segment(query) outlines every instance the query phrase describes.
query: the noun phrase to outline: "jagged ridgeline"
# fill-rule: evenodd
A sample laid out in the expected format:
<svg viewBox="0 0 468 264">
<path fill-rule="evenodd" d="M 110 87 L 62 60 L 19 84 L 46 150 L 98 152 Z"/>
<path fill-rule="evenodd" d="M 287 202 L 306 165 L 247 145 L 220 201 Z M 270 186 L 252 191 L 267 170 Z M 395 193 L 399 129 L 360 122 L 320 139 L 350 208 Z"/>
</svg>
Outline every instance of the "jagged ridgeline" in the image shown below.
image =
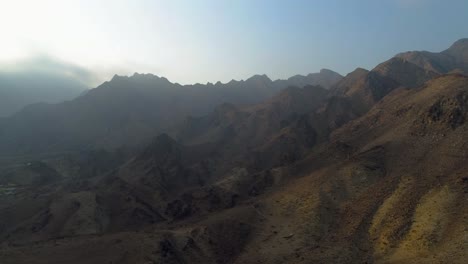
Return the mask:
<svg viewBox="0 0 468 264">
<path fill-rule="evenodd" d="M 320 85 L 326 89 L 337 83 L 343 76 L 329 70 L 322 70 L 321 72 L 302 76 L 298 75 L 285 80 L 272 81 L 265 75 L 256 75 L 244 81 L 234 81 L 224 84 L 220 83 L 203 85 L 199 84 L 182 86 L 151 74 L 136 74 L 130 77 L 115 76 L 109 81 L 73 100 L 57 104 L 39 104 L 31 105 L 10 117 L 0 121 L 0 155 L 22 155 L 69 151 L 86 150 L 100 148 L 110 150 L 125 146 L 132 146 L 149 143 L 153 137 L 159 133 L 173 131 L 189 116 L 202 116 L 210 113 L 218 105 L 225 103 L 240 105 L 247 105 L 261 102 L 290 86 Z"/>
</svg>

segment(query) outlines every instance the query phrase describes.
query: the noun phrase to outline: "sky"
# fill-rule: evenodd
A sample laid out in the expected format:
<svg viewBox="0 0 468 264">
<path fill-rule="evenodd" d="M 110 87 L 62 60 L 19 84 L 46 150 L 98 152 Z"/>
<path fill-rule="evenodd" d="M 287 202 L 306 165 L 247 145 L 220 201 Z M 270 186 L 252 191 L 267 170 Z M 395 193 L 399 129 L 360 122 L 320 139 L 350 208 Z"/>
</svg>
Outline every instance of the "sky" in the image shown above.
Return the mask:
<svg viewBox="0 0 468 264">
<path fill-rule="evenodd" d="M 449 47 L 454 41 L 468 36 L 468 0 L 462 0 L 291 0 L 173 0 L 169 1 L 149 0 L 10 0 L 0 0 L 0 72 L 52 72 L 72 77 L 92 87 L 111 78 L 114 74 L 130 75 L 135 72 L 155 74 L 183 84 L 200 83 L 246 79 L 255 74 L 267 74 L 271 79 L 287 78 L 296 74 L 305 74 L 318 71 L 323 68 L 332 69 L 344 75 L 359 67 L 371 69 L 381 62 L 402 51 L 415 50 L 441 51 Z"/>
</svg>

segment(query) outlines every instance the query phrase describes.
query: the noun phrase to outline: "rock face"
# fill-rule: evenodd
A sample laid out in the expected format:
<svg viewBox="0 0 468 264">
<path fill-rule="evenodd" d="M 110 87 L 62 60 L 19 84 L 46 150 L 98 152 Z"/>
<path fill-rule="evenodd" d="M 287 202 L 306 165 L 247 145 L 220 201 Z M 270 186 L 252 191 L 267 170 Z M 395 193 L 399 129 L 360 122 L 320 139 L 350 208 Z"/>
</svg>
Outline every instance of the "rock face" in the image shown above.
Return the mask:
<svg viewBox="0 0 468 264">
<path fill-rule="evenodd" d="M 467 258 L 465 230 L 468 211 L 465 205 L 468 192 L 466 172 L 468 168 L 468 77 L 461 74 L 439 74 L 397 57 L 386 62 L 369 71 L 358 69 L 346 77 L 330 90 L 315 86 L 291 87 L 260 103 L 252 105 L 221 104 L 208 115 L 187 118 L 183 124 L 175 127 L 175 137 L 162 133 L 139 150 L 112 155 L 91 153 L 90 157 L 105 157 L 93 163 L 94 158 L 69 158 L 67 164 L 60 158 L 43 158 L 41 172 L 53 172 L 54 177 L 33 186 L 30 181 L 14 182 L 0 174 L 0 256 L 4 263 L 199 263 L 408 263 L 435 262 L 465 263 Z M 93 170 L 64 170 L 75 161 L 77 168 L 87 163 Z M 253 82 L 263 82 L 268 79 L 264 76 L 255 76 Z M 10 169 L 20 175 L 24 171 L 10 164 Z M 123 162 L 111 163 L 112 157 Z"/>
</svg>

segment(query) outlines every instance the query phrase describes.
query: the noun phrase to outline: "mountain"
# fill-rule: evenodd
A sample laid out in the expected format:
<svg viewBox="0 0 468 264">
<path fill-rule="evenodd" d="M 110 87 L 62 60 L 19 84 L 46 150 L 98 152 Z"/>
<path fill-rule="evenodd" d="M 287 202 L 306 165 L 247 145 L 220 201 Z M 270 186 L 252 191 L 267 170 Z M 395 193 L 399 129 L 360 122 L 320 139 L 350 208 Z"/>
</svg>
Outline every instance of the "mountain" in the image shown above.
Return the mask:
<svg viewBox="0 0 468 264">
<path fill-rule="evenodd" d="M 286 80 L 287 85 L 281 85 L 285 87 L 291 86 L 302 87 L 308 85 L 320 86 L 327 89 L 331 87 L 344 77 L 333 71 L 327 69 L 323 69 L 318 73 L 311 73 L 306 76 L 300 75 L 296 75 Z"/>
<path fill-rule="evenodd" d="M 439 53 L 436 53 L 424 51 L 415 51 L 402 53 L 397 55 L 397 57 L 403 59 L 416 65 L 426 70 L 434 72 L 439 74 L 454 73 L 468 74 L 468 39 L 460 39 L 454 43 L 451 47 L 446 50 Z"/>
<path fill-rule="evenodd" d="M 467 68 L 468 62 L 468 40 L 462 39 L 453 44 L 450 48 L 439 53 L 434 53 L 423 51 L 415 51 L 397 54 L 396 56 L 378 65 L 370 71 L 359 68 L 349 74 L 331 88 L 333 95 L 349 97 L 355 107 L 362 112 L 366 112 L 378 101 L 393 90 L 401 87 L 412 88 L 420 86 L 431 79 L 444 74 L 453 73 L 457 73 L 468 74 Z"/>
<path fill-rule="evenodd" d="M 187 115 L 199 116 L 207 114 L 219 104 L 226 103 L 241 105 L 257 103 L 268 98 L 284 88 L 297 83 L 330 85 L 337 81 L 341 76 L 328 70 L 324 70 L 319 73 L 305 77 L 295 77 L 293 82 L 286 80 L 271 81 L 266 75 L 256 75 L 244 81 L 234 81 L 224 84 L 220 83 L 203 85 L 199 84 L 183 86 L 169 82 L 166 78 L 156 76 L 149 74 L 136 74 L 130 77 L 116 76 L 111 80 L 73 100 L 57 104 L 41 104 L 31 105 L 1 123 L 0 132 L 0 155 L 44 153 L 83 150 L 97 148 L 113 149 L 124 146 L 133 146 L 148 142 L 156 134 L 163 132 L 170 132 L 172 128 L 184 120 Z"/>
<path fill-rule="evenodd" d="M 335 88 L 339 95 L 345 94 L 350 97 L 364 104 L 364 111 L 366 111 L 374 104 L 393 90 L 400 87 L 413 88 L 417 87 L 440 74 L 422 69 L 416 65 L 397 57 L 395 57 L 385 62 L 380 64 L 369 72 L 355 79 L 351 75 L 351 87 L 357 87 L 357 90 L 347 90 L 348 86 L 343 86 L 341 82 L 337 84 Z M 347 83 L 350 80 L 343 80 L 343 83 Z"/>
<path fill-rule="evenodd" d="M 315 144 L 316 130 L 313 126 L 309 115 L 323 104 L 327 95 L 327 90 L 319 86 L 306 86 L 302 88 L 292 87 L 285 89 L 277 95 L 257 105 L 241 107 L 236 107 L 232 105 L 220 105 L 212 114 L 202 117 L 190 117 L 178 130 L 177 138 L 181 143 L 189 145 L 212 144 L 223 151 L 217 151 L 222 160 L 228 160 L 232 163 L 249 161 L 247 167 L 271 167 L 298 158 Z"/>
</svg>

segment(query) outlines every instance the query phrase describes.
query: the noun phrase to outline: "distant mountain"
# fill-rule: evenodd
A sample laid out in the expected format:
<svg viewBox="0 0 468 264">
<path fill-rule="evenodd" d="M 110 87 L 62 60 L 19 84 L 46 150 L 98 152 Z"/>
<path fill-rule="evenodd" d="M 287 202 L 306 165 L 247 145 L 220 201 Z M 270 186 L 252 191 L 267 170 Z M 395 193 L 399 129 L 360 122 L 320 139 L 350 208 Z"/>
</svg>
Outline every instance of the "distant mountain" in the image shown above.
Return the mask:
<svg viewBox="0 0 468 264">
<path fill-rule="evenodd" d="M 413 88 L 421 85 L 426 81 L 440 74 L 422 69 L 416 65 L 402 59 L 395 57 L 379 65 L 372 70 L 368 71 L 361 69 L 357 69 L 345 77 L 332 88 L 332 95 L 349 97 L 354 106 L 362 113 L 367 111 L 378 101 L 393 90 L 399 88 Z"/>
<path fill-rule="evenodd" d="M 468 74 L 468 39 L 460 39 L 454 43 L 451 47 L 446 50 L 439 53 L 436 53 L 424 51 L 414 51 L 402 53 L 397 55 L 396 57 L 401 58 L 418 66 L 426 70 L 434 72 L 440 74 L 453 73 L 457 73 Z"/>
<path fill-rule="evenodd" d="M 4 73 L 0 72 L 0 117 L 9 116 L 19 111 L 24 107 L 30 104 L 39 103 L 58 103 L 67 100 L 74 99 L 89 88 L 77 80 L 60 75 L 27 72 L 9 73 Z"/>
<path fill-rule="evenodd" d="M 362 112 L 366 112 L 378 101 L 393 90 L 397 88 L 412 88 L 417 87 L 423 84 L 427 81 L 442 74 L 457 73 L 468 75 L 468 39 L 461 39 L 453 44 L 450 48 L 439 53 L 435 53 L 424 51 L 416 51 L 401 53 L 387 61 L 380 64 L 370 71 L 362 69 L 357 69 L 345 77 L 331 88 L 333 95 L 349 97 L 353 103 L 356 109 L 361 109 Z"/>
<path fill-rule="evenodd" d="M 246 105 L 260 102 L 272 96 L 281 90 L 292 85 L 313 84 L 321 84 L 328 88 L 341 79 L 340 75 L 328 70 L 323 70 L 319 73 L 303 76 L 296 76 L 288 80 L 280 80 L 272 81 L 265 75 L 256 75 L 244 81 L 231 81 L 227 83 L 184 85 L 173 83 L 164 78 L 149 74 L 136 74 L 130 77 L 115 76 L 109 81 L 71 101 L 58 104 L 42 104 L 30 105 L 18 113 L 0 123 L 0 150 L 1 154 L 24 153 L 38 153 L 98 148 L 114 149 L 123 146 L 133 146 L 149 141 L 154 135 L 171 129 L 184 120 L 188 115 L 201 116 L 210 113 L 218 104 L 229 103 L 237 105 Z"/>
<path fill-rule="evenodd" d="M 318 73 L 311 73 L 306 76 L 300 75 L 296 75 L 286 80 L 282 86 L 290 86 L 303 87 L 307 85 L 320 86 L 326 89 L 328 89 L 331 87 L 344 77 L 333 71 L 327 69 L 323 69 Z"/>
</svg>

